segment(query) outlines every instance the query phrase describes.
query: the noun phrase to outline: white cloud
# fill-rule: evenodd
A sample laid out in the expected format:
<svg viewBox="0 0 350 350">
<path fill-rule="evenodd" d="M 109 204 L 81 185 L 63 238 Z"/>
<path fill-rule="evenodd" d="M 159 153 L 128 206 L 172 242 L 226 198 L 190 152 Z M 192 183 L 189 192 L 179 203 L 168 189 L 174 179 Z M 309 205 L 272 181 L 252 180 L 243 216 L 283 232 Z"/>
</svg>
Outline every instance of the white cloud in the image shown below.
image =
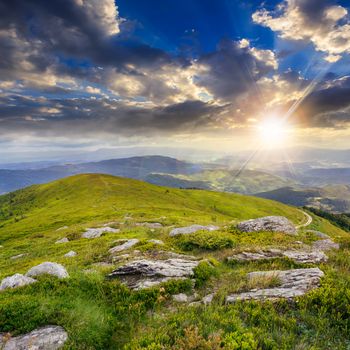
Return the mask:
<svg viewBox="0 0 350 350">
<path fill-rule="evenodd" d="M 325 59 L 330 62 L 335 62 L 341 58 L 343 54 L 350 53 L 350 24 L 346 19 L 348 12 L 343 6 L 321 6 L 317 9 L 320 13 L 314 19 L 312 13 L 306 13 L 302 6 L 305 0 L 288 0 L 279 6 L 276 11 L 271 12 L 264 9 L 255 12 L 252 16 L 254 22 L 270 28 L 272 30 L 279 33 L 280 37 L 284 39 L 311 41 L 317 50 L 327 54 Z"/>
<path fill-rule="evenodd" d="M 118 9 L 115 4 L 114 0 L 75 0 L 76 4 L 83 7 L 90 19 L 98 24 L 100 28 L 102 28 L 106 35 L 113 35 L 118 34 L 120 30 L 119 25 L 122 20 L 118 17 Z"/>
</svg>

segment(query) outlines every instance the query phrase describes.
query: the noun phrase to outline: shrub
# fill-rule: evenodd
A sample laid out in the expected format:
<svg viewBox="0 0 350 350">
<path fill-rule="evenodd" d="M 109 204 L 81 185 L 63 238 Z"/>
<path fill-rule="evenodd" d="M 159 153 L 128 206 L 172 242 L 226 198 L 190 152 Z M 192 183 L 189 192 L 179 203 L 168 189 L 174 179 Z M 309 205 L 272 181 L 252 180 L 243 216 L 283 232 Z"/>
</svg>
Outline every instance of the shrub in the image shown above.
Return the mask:
<svg viewBox="0 0 350 350">
<path fill-rule="evenodd" d="M 194 269 L 194 274 L 196 282 L 196 284 L 195 282 L 196 287 L 201 287 L 206 281 L 210 279 L 210 277 L 214 276 L 218 273 L 217 272 L 214 266 L 207 262 L 203 261 Z"/>
<path fill-rule="evenodd" d="M 192 250 L 196 248 L 208 250 L 214 250 L 234 247 L 235 243 L 233 239 L 230 234 L 218 232 L 208 232 L 202 231 L 191 234 L 187 235 L 183 235 L 178 238 L 178 242 L 179 247 L 185 250 Z"/>
</svg>

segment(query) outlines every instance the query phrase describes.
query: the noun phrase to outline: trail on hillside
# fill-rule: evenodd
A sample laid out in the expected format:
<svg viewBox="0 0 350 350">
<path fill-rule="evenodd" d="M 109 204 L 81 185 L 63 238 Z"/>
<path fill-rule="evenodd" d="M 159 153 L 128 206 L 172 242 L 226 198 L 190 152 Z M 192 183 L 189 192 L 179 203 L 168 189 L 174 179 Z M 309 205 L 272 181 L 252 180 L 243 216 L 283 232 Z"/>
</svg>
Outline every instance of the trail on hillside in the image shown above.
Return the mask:
<svg viewBox="0 0 350 350">
<path fill-rule="evenodd" d="M 305 212 L 306 211 L 300 210 L 305 216 L 306 218 L 306 222 L 302 224 L 296 226 L 297 229 L 304 227 L 305 227 L 309 226 L 312 222 L 313 220 L 312 216 Z"/>
</svg>

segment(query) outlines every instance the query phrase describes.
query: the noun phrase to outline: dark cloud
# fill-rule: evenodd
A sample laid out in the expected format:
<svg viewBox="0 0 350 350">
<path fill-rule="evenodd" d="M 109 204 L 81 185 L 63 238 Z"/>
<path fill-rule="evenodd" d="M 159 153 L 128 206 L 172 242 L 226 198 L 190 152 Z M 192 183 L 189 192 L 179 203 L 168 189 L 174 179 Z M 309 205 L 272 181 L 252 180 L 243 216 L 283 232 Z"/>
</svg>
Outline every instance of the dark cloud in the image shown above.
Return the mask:
<svg viewBox="0 0 350 350">
<path fill-rule="evenodd" d="M 139 133 L 145 135 L 159 135 L 159 133 L 184 132 L 199 132 L 209 128 L 219 121 L 221 114 L 225 111 L 225 107 L 220 107 L 200 101 L 188 101 L 163 107 L 148 108 L 138 105 L 128 105 L 121 101 L 105 99 L 53 99 L 31 98 L 12 95 L 14 96 L 1 96 L 0 101 L 0 121 L 3 126 L 1 132 L 29 132 L 38 135 L 74 135 L 79 136 L 103 133 L 108 134 L 133 135 Z"/>
<path fill-rule="evenodd" d="M 229 100 L 247 91 L 264 75 L 273 70 L 271 63 L 271 58 L 263 60 L 258 59 L 252 52 L 249 46 L 244 47 L 240 47 L 239 43 L 227 40 L 220 42 L 217 51 L 203 56 L 199 59 L 199 63 L 209 67 L 208 72 L 202 74 L 198 79 L 198 84 L 207 88 L 215 97 L 223 99 Z"/>
<path fill-rule="evenodd" d="M 332 82 L 328 81 L 326 82 L 331 86 L 322 87 L 312 93 L 306 98 L 301 107 L 301 112 L 307 120 L 308 124 L 319 127 L 327 126 L 328 127 L 338 127 L 347 123 L 350 123 L 350 77 L 344 77 L 344 78 L 333 80 Z"/>
</svg>

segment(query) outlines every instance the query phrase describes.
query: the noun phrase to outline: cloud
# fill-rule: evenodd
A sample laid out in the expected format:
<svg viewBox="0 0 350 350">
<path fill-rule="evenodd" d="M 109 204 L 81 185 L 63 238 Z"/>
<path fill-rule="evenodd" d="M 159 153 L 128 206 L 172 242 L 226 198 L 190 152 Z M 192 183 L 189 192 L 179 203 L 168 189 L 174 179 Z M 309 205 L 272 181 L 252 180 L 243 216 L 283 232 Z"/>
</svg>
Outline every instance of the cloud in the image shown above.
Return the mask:
<svg viewBox="0 0 350 350">
<path fill-rule="evenodd" d="M 260 50 L 256 48 L 252 48 L 248 40 L 242 40 L 238 42 L 226 40 L 220 43 L 216 51 L 205 55 L 199 58 L 197 64 L 206 67 L 197 78 L 197 85 L 206 87 L 211 94 L 217 98 L 227 101 L 231 101 L 249 90 L 263 76 L 277 68 L 277 61 L 273 52 L 269 50 Z"/>
<path fill-rule="evenodd" d="M 306 125 L 321 127 L 329 127 L 338 128 L 350 123 L 350 102 L 349 98 L 350 94 L 350 76 L 344 76 L 344 77 L 327 81 L 326 81 L 315 91 L 308 96 L 303 103 L 301 112 L 305 119 L 304 121 Z"/>
<path fill-rule="evenodd" d="M 220 121 L 220 117 L 225 111 L 225 107 L 196 100 L 191 100 L 166 106 L 155 106 L 144 103 L 133 103 L 104 98 L 86 98 L 54 99 L 27 97 L 15 95 L 2 95 L 0 99 L 0 112 L 1 134 L 14 133 L 20 134 L 24 133 L 39 136 L 58 136 L 63 134 L 76 136 L 109 134 L 110 135 L 149 135 L 158 136 L 162 134 L 171 134 L 185 132 L 199 133 L 208 130 Z"/>
<path fill-rule="evenodd" d="M 341 6 L 332 4 L 326 0 L 286 0 L 276 7 L 276 11 L 268 11 L 264 9 L 259 10 L 252 15 L 253 21 L 261 25 L 265 26 L 278 33 L 281 38 L 291 40 L 302 40 L 308 42 L 312 42 L 317 50 L 326 53 L 325 59 L 330 62 L 336 62 L 345 54 L 350 53 L 350 23 L 347 18 L 348 10 Z"/>
</svg>

